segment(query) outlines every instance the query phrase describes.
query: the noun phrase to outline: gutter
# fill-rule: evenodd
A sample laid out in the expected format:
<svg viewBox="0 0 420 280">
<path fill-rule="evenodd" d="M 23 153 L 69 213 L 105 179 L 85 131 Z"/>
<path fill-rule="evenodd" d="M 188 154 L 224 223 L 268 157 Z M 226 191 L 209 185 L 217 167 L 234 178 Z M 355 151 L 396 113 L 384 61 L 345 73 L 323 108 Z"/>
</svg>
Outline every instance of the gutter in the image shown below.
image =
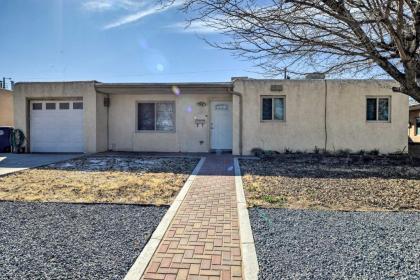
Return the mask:
<svg viewBox="0 0 420 280">
<path fill-rule="evenodd" d="M 242 157 L 243 141 L 242 142 L 243 134 L 243 97 L 241 93 L 234 91 L 230 92 L 234 95 L 239 97 L 240 112 L 239 117 L 239 155 L 241 155 Z"/>
</svg>

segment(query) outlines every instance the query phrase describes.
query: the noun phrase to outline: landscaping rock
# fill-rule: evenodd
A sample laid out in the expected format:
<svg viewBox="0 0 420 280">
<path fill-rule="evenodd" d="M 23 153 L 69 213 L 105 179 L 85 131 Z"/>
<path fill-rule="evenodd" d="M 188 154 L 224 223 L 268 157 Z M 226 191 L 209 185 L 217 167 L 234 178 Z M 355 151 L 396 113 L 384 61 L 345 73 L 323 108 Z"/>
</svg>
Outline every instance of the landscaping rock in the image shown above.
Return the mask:
<svg viewBox="0 0 420 280">
<path fill-rule="evenodd" d="M 166 211 L 166 207 L 127 205 L 96 204 L 32 203 L 14 202 L 0 202 L 0 279 L 122 279 L 125 275 L 145 245 Z"/>
<path fill-rule="evenodd" d="M 419 212 L 407 213 L 385 212 L 349 212 L 273 209 L 253 208 L 249 212 L 254 236 L 260 269 L 259 280 L 282 279 L 414 279 L 420 279 L 420 216 Z"/>
</svg>

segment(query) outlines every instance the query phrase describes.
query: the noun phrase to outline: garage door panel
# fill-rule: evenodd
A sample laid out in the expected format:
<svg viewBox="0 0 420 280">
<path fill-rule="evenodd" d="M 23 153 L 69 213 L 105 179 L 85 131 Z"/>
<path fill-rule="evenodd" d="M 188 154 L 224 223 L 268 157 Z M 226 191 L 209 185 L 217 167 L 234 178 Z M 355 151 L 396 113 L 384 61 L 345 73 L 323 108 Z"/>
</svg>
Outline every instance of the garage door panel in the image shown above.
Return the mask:
<svg viewBox="0 0 420 280">
<path fill-rule="evenodd" d="M 51 101 L 36 101 L 36 103 L 42 103 L 42 110 L 37 106 L 38 110 L 34 110 L 32 105 L 31 108 L 30 125 L 31 135 L 30 139 L 32 152 L 84 152 L 84 132 L 83 123 L 84 113 L 82 109 L 73 109 L 73 101 L 60 101 L 56 102 L 56 109 L 46 110 L 46 103 L 55 103 Z M 69 109 L 60 109 L 59 103 L 69 103 Z"/>
</svg>

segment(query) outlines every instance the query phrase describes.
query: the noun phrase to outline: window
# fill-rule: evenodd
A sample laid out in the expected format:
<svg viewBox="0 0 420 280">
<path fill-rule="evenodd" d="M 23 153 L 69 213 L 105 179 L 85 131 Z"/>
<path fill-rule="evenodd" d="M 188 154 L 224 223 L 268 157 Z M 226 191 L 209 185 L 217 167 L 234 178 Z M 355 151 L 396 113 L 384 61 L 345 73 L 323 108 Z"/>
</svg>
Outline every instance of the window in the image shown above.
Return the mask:
<svg viewBox="0 0 420 280">
<path fill-rule="evenodd" d="M 60 110 L 68 110 L 70 107 L 68 102 L 64 103 L 59 103 L 59 106 Z"/>
<path fill-rule="evenodd" d="M 285 98 L 283 97 L 262 97 L 261 106 L 261 120 L 264 121 L 284 121 L 285 117 Z"/>
<path fill-rule="evenodd" d="M 32 105 L 32 109 L 35 110 L 42 110 L 42 103 L 33 103 Z"/>
<path fill-rule="evenodd" d="M 417 117 L 416 120 L 416 135 L 420 135 L 420 117 Z"/>
<path fill-rule="evenodd" d="M 56 103 L 46 103 L 46 110 L 55 110 L 56 108 Z"/>
<path fill-rule="evenodd" d="M 368 97 L 367 100 L 367 106 L 366 117 L 367 121 L 390 121 L 390 98 L 388 97 L 377 97 L 379 98 Z"/>
<path fill-rule="evenodd" d="M 84 109 L 83 108 L 83 102 L 74 102 L 73 105 L 73 109 L 80 110 Z"/>
<path fill-rule="evenodd" d="M 142 131 L 175 131 L 175 102 L 149 102 L 147 103 L 138 103 L 137 105 L 138 115 L 137 130 Z"/>
</svg>

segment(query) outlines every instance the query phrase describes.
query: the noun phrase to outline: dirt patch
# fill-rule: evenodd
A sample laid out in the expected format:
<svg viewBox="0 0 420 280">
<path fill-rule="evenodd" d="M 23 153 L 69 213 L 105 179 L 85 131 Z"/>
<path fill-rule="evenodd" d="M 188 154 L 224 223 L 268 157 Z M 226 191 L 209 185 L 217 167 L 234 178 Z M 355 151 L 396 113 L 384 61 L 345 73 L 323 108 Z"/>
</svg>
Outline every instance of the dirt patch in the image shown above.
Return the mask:
<svg viewBox="0 0 420 280">
<path fill-rule="evenodd" d="M 383 211 L 408 210 L 420 210 L 420 165 L 418 161 L 413 161 L 405 157 L 365 156 L 348 156 L 344 157 L 316 155 L 289 155 L 285 154 L 259 160 L 241 160 L 240 162 L 247 201 L 250 206 L 303 209 L 319 209 L 368 211 L 375 210 Z"/>
<path fill-rule="evenodd" d="M 155 205 L 170 204 L 198 162 L 198 159 L 190 158 L 164 158 L 144 157 L 140 158 L 126 157 L 106 157 L 102 156 L 98 157 L 92 156 L 53 164 L 45 167 L 27 170 L 0 178 L 0 200 L 38 201 L 51 202 L 103 203 L 157 204 Z"/>
</svg>

